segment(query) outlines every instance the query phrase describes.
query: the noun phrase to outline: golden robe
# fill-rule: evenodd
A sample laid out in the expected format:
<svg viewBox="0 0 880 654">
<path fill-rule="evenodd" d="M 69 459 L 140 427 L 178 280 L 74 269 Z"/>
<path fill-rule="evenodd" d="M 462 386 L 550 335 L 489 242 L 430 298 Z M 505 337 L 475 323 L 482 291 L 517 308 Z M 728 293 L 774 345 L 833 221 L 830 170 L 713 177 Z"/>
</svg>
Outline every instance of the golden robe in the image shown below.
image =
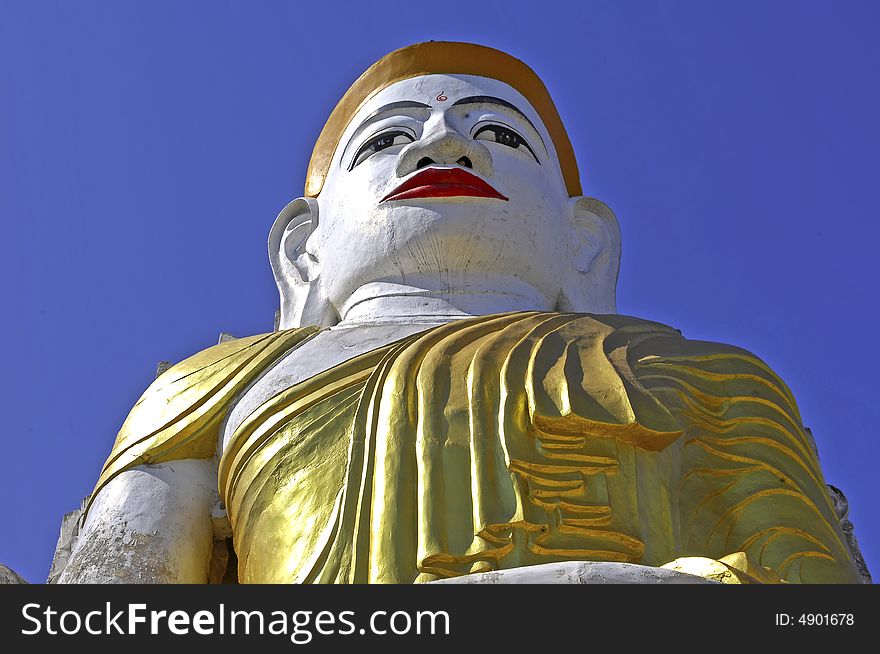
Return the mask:
<svg viewBox="0 0 880 654">
<path fill-rule="evenodd" d="M 410 583 L 482 571 L 569 560 L 616 561 L 658 566 L 687 555 L 717 559 L 742 551 L 759 568 L 790 582 L 858 582 L 858 576 L 793 397 L 783 382 L 760 359 L 736 347 L 688 340 L 667 326 L 623 316 L 525 312 L 470 318 L 435 327 L 354 358 L 279 393 L 254 410 L 237 429 L 219 461 L 219 488 L 231 521 L 241 582 Z M 319 331 L 308 327 L 232 341 L 199 353 L 163 374 L 142 397 L 123 426 L 95 492 L 122 471 L 141 464 L 215 455 L 221 424 L 235 396 L 275 361 Z"/>
</svg>

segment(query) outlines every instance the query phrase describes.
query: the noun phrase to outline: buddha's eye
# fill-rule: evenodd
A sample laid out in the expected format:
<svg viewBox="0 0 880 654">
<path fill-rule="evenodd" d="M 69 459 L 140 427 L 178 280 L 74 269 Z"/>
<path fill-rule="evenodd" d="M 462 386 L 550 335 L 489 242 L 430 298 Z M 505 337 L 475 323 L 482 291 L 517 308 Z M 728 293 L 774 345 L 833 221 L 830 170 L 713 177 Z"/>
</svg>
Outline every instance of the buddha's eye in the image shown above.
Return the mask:
<svg viewBox="0 0 880 654">
<path fill-rule="evenodd" d="M 381 133 L 373 137 L 361 146 L 357 152 L 349 169 L 350 170 L 371 156 L 376 153 L 393 147 L 407 144 L 414 141 L 414 137 L 410 133 L 399 130 L 394 130 Z"/>
<path fill-rule="evenodd" d="M 537 157 L 532 149 L 522 136 L 510 128 L 499 125 L 491 124 L 480 127 L 474 134 L 474 139 L 492 141 L 511 148 L 516 149 L 522 148 L 526 150 L 538 161 Z"/>
</svg>

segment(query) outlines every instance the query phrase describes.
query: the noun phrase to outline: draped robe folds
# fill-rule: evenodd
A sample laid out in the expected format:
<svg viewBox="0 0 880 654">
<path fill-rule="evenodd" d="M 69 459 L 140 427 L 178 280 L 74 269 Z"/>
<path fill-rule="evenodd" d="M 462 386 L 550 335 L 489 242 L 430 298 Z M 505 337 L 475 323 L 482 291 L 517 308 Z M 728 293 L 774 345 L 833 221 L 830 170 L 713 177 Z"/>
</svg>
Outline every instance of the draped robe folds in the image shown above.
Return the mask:
<svg viewBox="0 0 880 654">
<path fill-rule="evenodd" d="M 469 318 L 424 331 L 349 360 L 278 393 L 259 406 L 236 429 L 219 462 L 219 487 L 233 530 L 240 582 L 413 583 L 482 571 L 569 560 L 611 561 L 661 565 L 685 555 L 718 559 L 737 551 L 790 582 L 855 582 L 859 579 L 791 392 L 762 361 L 740 348 L 685 339 L 669 326 L 623 316 L 526 312 Z M 214 455 L 220 424 L 236 394 L 283 355 L 318 331 L 309 328 L 241 339 L 205 351 L 169 370 L 147 391 L 126 421 L 96 489 L 124 470 L 139 464 Z"/>
</svg>

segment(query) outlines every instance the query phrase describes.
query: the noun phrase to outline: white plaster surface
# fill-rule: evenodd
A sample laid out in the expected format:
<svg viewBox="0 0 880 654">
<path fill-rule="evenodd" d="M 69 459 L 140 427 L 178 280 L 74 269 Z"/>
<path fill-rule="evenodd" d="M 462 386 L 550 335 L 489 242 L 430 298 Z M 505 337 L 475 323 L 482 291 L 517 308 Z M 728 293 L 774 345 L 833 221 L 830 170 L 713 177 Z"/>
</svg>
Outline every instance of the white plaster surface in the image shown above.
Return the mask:
<svg viewBox="0 0 880 654">
<path fill-rule="evenodd" d="M 9 584 L 27 584 L 27 581 L 13 570 L 4 564 L 0 564 L 0 585 Z"/>
<path fill-rule="evenodd" d="M 77 544 L 58 583 L 205 583 L 207 579 L 213 536 L 211 511 L 217 500 L 215 463 L 199 460 L 184 460 L 166 464 L 141 466 L 122 473 L 106 485 L 95 499 L 81 528 Z"/>
<path fill-rule="evenodd" d="M 63 518 L 52 564 L 47 579 L 48 584 L 57 583 L 67 565 L 78 541 L 82 513 L 89 498 L 85 497 L 81 502 L 79 508 L 66 514 Z"/>
<path fill-rule="evenodd" d="M 717 582 L 696 576 L 666 569 L 634 564 L 606 562 L 576 561 L 553 563 L 496 571 L 472 574 L 459 577 L 429 582 L 437 584 L 667 584 L 716 584 Z"/>
</svg>

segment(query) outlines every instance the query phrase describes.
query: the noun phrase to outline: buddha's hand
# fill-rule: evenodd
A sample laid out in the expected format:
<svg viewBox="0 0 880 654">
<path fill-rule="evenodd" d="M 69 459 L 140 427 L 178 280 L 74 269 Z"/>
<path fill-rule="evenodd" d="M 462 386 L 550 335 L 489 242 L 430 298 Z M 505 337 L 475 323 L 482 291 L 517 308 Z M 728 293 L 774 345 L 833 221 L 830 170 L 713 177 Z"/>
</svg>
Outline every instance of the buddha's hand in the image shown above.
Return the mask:
<svg viewBox="0 0 880 654">
<path fill-rule="evenodd" d="M 785 583 L 777 574 L 768 568 L 754 564 L 744 552 L 736 552 L 716 560 L 705 557 L 680 557 L 660 567 L 701 577 L 725 584 L 774 584 Z"/>
</svg>

